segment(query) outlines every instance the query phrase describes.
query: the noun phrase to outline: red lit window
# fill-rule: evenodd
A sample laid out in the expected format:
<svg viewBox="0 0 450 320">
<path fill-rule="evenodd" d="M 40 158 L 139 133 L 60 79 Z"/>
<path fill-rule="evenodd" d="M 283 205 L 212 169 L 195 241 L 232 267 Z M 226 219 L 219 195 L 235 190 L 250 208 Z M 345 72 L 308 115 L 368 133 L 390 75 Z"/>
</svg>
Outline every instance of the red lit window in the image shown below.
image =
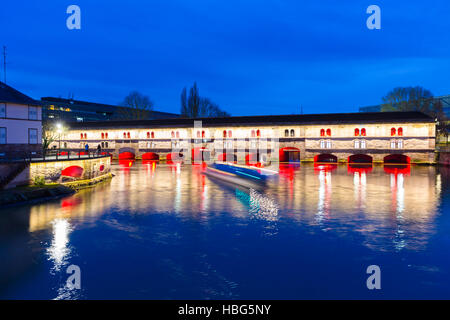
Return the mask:
<svg viewBox="0 0 450 320">
<path fill-rule="evenodd" d="M 80 139 L 83 139 L 83 133 L 80 134 Z"/>
<path fill-rule="evenodd" d="M 399 129 L 398 127 L 398 131 L 396 132 L 398 132 L 398 136 L 402 136 L 403 134 L 403 130 L 401 126 Z"/>
<path fill-rule="evenodd" d="M 205 138 L 205 131 L 202 131 L 202 138 Z"/>
<path fill-rule="evenodd" d="M 151 132 L 151 138 L 153 139 L 155 136 L 154 132 Z"/>
<path fill-rule="evenodd" d="M 396 134 L 396 129 L 395 128 L 391 128 L 391 136 L 395 136 Z"/>
<path fill-rule="evenodd" d="M 321 129 L 320 132 L 320 136 L 325 136 L 325 129 Z"/>
<path fill-rule="evenodd" d="M 260 130 L 257 130 L 256 133 L 257 137 L 258 137 L 262 136 L 260 134 Z"/>
<path fill-rule="evenodd" d="M 327 129 L 326 134 L 327 132 L 327 136 L 331 136 L 331 129 Z"/>
<path fill-rule="evenodd" d="M 232 137 L 232 132 L 230 129 L 228 132 L 228 137 L 232 138 L 230 137 Z"/>
<path fill-rule="evenodd" d="M 177 130 L 176 134 L 176 138 L 179 138 L 180 136 L 179 132 Z"/>
<path fill-rule="evenodd" d="M 150 132 L 147 132 L 147 138 L 150 138 Z"/>
<path fill-rule="evenodd" d="M 226 138 L 227 136 L 227 132 L 225 129 L 223 132 L 223 137 Z"/>
<path fill-rule="evenodd" d="M 123 135 L 124 138 L 126 138 L 126 132 L 124 132 Z"/>
<path fill-rule="evenodd" d="M 363 128 L 361 130 L 361 136 L 366 136 L 366 130 L 367 129 Z"/>
<path fill-rule="evenodd" d="M 252 130 L 251 133 L 251 137 L 255 137 L 255 130 Z"/>
<path fill-rule="evenodd" d="M 87 139 L 87 135 L 88 134 L 84 133 L 84 139 Z"/>
<path fill-rule="evenodd" d="M 101 138 L 104 139 L 104 133 L 102 131 L 101 136 Z"/>
<path fill-rule="evenodd" d="M 105 139 L 108 139 L 108 133 L 105 133 Z"/>
<path fill-rule="evenodd" d="M 130 138 L 130 132 L 127 132 L 127 138 Z"/>
<path fill-rule="evenodd" d="M 197 138 L 200 138 L 200 131 L 197 131 Z"/>
<path fill-rule="evenodd" d="M 171 137 L 174 138 L 175 136 L 175 134 L 172 130 L 171 135 Z"/>
<path fill-rule="evenodd" d="M 357 136 L 359 136 L 360 133 L 358 128 L 356 128 L 355 131 L 354 135 Z"/>
</svg>

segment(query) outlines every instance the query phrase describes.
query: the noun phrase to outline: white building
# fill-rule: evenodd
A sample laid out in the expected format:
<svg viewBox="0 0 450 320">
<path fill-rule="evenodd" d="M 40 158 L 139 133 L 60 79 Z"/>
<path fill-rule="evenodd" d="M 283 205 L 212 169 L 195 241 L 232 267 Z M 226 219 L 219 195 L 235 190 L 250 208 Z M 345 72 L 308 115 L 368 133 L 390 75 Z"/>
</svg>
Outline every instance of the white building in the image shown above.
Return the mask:
<svg viewBox="0 0 450 320">
<path fill-rule="evenodd" d="M 39 102 L 27 96 L 2 82 L 0 82 L 0 158 L 19 158 L 28 157 L 40 153 L 42 146 L 42 126 L 41 107 Z"/>
</svg>

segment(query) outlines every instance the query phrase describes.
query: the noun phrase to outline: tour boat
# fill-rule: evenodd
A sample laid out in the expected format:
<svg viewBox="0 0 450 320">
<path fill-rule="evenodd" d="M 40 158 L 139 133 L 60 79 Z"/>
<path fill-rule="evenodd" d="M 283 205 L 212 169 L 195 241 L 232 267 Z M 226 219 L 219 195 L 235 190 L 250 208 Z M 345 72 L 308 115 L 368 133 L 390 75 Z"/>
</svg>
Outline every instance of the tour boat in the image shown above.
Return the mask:
<svg viewBox="0 0 450 320">
<path fill-rule="evenodd" d="M 205 174 L 209 176 L 223 180 L 232 183 L 251 188 L 259 188 L 265 185 L 269 177 L 277 173 L 276 172 L 268 169 L 251 167 L 228 163 L 216 163 L 209 165 L 206 169 Z"/>
</svg>

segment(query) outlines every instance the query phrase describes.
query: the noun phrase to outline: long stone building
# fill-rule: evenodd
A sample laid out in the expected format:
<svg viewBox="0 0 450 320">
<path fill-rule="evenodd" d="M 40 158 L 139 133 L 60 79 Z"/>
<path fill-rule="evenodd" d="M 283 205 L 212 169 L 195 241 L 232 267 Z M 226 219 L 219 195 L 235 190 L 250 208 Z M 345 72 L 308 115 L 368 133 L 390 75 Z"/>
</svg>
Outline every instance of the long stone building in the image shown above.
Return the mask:
<svg viewBox="0 0 450 320">
<path fill-rule="evenodd" d="M 397 163 L 424 162 L 434 162 L 435 154 L 435 120 L 420 112 L 379 112 L 375 113 L 354 113 L 295 115 L 232 117 L 224 118 L 176 119 L 129 121 L 86 122 L 70 124 L 62 138 L 63 143 L 62 148 L 77 152 L 85 152 L 87 144 L 91 153 L 101 146 L 101 152 L 110 153 L 115 157 L 120 159 L 141 158 L 145 160 L 154 160 L 158 159 L 196 161 L 230 160 L 250 163 L 262 161 L 278 161 L 282 162 L 301 161 L 366 163 L 374 162 Z"/>
</svg>

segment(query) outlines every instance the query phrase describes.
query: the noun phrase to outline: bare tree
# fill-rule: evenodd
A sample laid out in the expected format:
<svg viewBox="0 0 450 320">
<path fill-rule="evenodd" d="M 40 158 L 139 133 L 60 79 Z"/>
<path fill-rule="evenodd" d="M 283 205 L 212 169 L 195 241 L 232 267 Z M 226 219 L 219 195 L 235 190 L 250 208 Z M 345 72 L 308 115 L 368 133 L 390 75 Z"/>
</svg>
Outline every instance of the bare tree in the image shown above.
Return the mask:
<svg viewBox="0 0 450 320">
<path fill-rule="evenodd" d="M 388 111 L 419 111 L 436 118 L 444 116 L 442 104 L 439 99 L 435 99 L 430 91 L 419 86 L 414 87 L 397 87 L 390 91 L 386 96 L 382 98 L 383 102 L 381 110 L 385 112 Z"/>
<path fill-rule="evenodd" d="M 144 95 L 137 91 L 133 91 L 124 98 L 122 103 L 119 104 L 123 107 L 118 110 L 119 117 L 123 119 L 132 120 L 149 119 L 151 115 L 153 108 L 153 103 L 148 96 Z"/>
<path fill-rule="evenodd" d="M 51 123 L 46 121 L 47 122 L 43 122 L 42 127 L 42 147 L 44 154 L 46 153 L 52 143 L 57 140 L 58 136 L 58 135 L 52 126 Z"/>
<path fill-rule="evenodd" d="M 210 101 L 208 98 L 204 98 L 200 97 L 198 89 L 196 81 L 189 91 L 189 96 L 186 95 L 187 91 L 184 87 L 181 94 L 181 115 L 188 118 L 211 117 L 226 117 L 230 116 L 229 114 L 219 108 L 219 106 Z"/>
</svg>

